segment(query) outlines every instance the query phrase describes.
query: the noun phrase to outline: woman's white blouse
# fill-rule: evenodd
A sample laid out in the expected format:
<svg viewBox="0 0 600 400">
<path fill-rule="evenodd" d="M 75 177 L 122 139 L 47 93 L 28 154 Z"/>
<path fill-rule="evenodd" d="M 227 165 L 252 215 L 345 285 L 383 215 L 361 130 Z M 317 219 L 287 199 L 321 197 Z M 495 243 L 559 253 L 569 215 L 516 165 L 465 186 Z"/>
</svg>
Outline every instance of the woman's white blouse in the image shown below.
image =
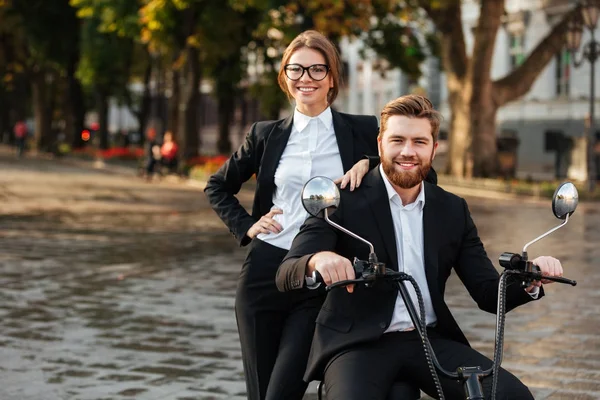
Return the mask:
<svg viewBox="0 0 600 400">
<path fill-rule="evenodd" d="M 292 131 L 276 170 L 274 180 L 276 188 L 273 195 L 273 201 L 274 207 L 283 210 L 283 214 L 277 214 L 274 218 L 282 225 L 283 229 L 280 233 L 259 234 L 257 238 L 277 247 L 289 250 L 293 240 L 308 215 L 301 203 L 301 191 L 305 183 L 314 176 L 325 176 L 335 180 L 343 175 L 344 173 L 334 128 L 331 109 L 329 107 L 316 117 L 309 117 L 296 110 L 294 111 Z"/>
</svg>

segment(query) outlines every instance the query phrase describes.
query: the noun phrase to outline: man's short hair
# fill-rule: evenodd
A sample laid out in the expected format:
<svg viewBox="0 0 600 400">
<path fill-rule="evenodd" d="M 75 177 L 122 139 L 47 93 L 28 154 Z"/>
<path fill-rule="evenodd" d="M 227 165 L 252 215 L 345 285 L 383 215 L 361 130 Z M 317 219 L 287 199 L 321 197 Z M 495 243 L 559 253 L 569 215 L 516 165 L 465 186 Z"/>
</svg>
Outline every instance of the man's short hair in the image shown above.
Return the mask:
<svg viewBox="0 0 600 400">
<path fill-rule="evenodd" d="M 442 118 L 441 114 L 434 108 L 430 100 L 421 95 L 409 94 L 398 98 L 387 103 L 384 107 L 381 113 L 380 128 L 380 138 L 387 128 L 387 122 L 390 116 L 405 116 L 411 118 L 423 118 L 428 119 L 431 125 L 431 130 L 434 142 L 436 142 L 438 137 L 439 129 Z"/>
</svg>

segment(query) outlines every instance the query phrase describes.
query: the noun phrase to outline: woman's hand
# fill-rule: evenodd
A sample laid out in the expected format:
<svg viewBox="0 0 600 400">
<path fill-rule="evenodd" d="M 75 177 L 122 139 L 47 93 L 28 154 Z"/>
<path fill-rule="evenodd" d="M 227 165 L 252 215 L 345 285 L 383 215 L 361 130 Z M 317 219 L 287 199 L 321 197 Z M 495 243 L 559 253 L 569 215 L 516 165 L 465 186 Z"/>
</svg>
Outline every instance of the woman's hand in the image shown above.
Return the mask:
<svg viewBox="0 0 600 400">
<path fill-rule="evenodd" d="M 354 189 L 359 187 L 363 177 L 366 175 L 369 170 L 369 159 L 359 160 L 344 176 L 333 181 L 337 184 L 340 184 L 340 188 L 344 189 L 349 182 L 350 184 L 350 190 L 353 191 Z"/>
<path fill-rule="evenodd" d="M 273 233 L 278 233 L 283 230 L 282 226 L 273 218 L 274 215 L 283 213 L 282 209 L 272 208 L 270 212 L 266 214 L 250 228 L 246 234 L 248 237 L 252 239 L 260 233 L 268 234 L 272 232 Z"/>
</svg>

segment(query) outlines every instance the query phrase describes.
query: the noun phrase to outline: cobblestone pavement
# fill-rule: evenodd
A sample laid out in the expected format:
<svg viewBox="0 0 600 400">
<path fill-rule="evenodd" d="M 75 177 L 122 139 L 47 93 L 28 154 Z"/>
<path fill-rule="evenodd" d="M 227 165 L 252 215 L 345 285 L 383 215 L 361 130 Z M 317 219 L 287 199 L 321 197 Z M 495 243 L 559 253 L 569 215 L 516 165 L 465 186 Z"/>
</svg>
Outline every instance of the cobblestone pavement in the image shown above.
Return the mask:
<svg viewBox="0 0 600 400">
<path fill-rule="evenodd" d="M 0 400 L 108 399 L 173 400 L 208 399 L 243 399 L 245 391 L 233 307 L 234 285 L 244 254 L 208 206 L 200 188 L 177 182 L 145 183 L 131 174 L 109 173 L 63 162 L 25 159 L 18 162 L 5 153 L 0 155 L 0 374 Z M 529 249 L 532 256 L 549 253 L 562 259 L 567 276 L 580 281 L 576 288 L 556 284 L 547 288 L 547 297 L 508 314 L 504 364 L 533 389 L 536 399 L 600 399 L 600 216 L 599 205 L 582 204 L 568 226 Z M 469 199 L 472 212 L 492 260 L 503 251 L 519 251 L 525 243 L 556 224 L 547 202 L 523 201 L 516 202 Z M 448 288 L 447 300 L 474 347 L 489 355 L 493 351 L 494 316 L 479 311 L 458 280 L 452 278 Z M 305 398 L 314 399 L 314 384 Z M 251 198 L 245 194 L 241 198 L 246 205 Z"/>
</svg>

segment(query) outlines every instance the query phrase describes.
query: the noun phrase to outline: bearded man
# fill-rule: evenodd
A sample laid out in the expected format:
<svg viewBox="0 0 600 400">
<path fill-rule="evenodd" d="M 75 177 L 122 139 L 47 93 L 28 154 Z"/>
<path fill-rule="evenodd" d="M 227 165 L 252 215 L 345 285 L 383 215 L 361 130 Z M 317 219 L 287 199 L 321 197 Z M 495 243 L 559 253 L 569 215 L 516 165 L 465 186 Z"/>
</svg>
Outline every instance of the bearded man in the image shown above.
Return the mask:
<svg viewBox="0 0 600 400">
<path fill-rule="evenodd" d="M 444 299 L 446 282 L 453 268 L 481 310 L 496 313 L 499 275 L 485 251 L 465 200 L 425 181 L 438 147 L 437 139 L 441 117 L 426 97 L 408 94 L 388 103 L 381 112 L 381 126 L 378 142 L 381 165 L 366 175 L 361 186 L 353 192 L 342 190 L 340 206 L 330 219 L 373 243 L 378 260 L 394 270 L 406 272 L 416 280 L 423 295 L 429 337 L 440 364 L 449 371 L 461 366 L 480 366 L 487 370 L 492 362 L 471 347 L 452 315 Z M 395 381 L 408 381 L 434 398 L 437 394 L 420 340 L 395 284 L 383 282 L 372 287 L 357 286 L 329 291 L 318 318 L 309 360 L 304 380 L 324 380 L 328 400 L 386 399 Z M 314 271 L 318 271 L 327 285 L 356 277 L 350 260 L 356 257 L 365 260 L 369 257 L 367 246 L 331 226 L 321 218 L 311 217 L 304 224 L 279 268 L 276 283 L 280 291 L 310 290 Z M 533 399 L 526 386 L 508 371 L 500 369 L 497 399 Z M 508 282 L 506 310 L 543 297 L 544 291 L 539 282 L 527 288 Z M 556 258 L 544 256 L 533 260 L 545 276 L 562 276 L 562 266 Z M 439 376 L 446 398 L 464 398 L 463 386 L 456 381 Z M 489 377 L 483 380 L 484 396 L 489 397 L 493 380 Z M 417 301 L 415 291 L 408 285 L 413 302 Z"/>
</svg>

